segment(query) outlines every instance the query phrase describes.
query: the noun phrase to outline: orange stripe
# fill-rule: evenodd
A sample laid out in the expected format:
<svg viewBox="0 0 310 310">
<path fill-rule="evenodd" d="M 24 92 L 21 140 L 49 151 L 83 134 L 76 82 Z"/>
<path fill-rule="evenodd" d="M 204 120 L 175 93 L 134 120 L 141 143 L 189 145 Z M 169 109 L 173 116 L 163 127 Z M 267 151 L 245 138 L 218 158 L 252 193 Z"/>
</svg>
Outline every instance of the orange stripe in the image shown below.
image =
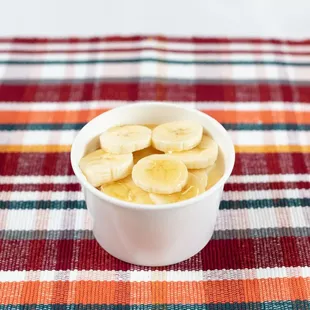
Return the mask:
<svg viewBox="0 0 310 310">
<path fill-rule="evenodd" d="M 71 145 L 0 145 L 0 153 L 27 153 L 31 152 L 48 153 L 53 153 L 58 152 L 56 153 L 65 152 L 70 152 L 71 148 Z"/>
<path fill-rule="evenodd" d="M 247 146 L 241 145 L 235 145 L 235 151 L 238 153 L 306 153 L 310 152 L 310 145 L 271 145 L 255 146 L 245 145 Z"/>
<path fill-rule="evenodd" d="M 0 124 L 14 124 L 57 123 L 83 123 L 87 122 L 96 116 L 108 110 L 106 109 L 98 109 L 94 110 L 64 111 L 1 111 L 0 116 Z M 292 111 L 231 111 L 215 110 L 209 111 L 205 110 L 205 112 L 222 123 L 257 123 L 270 124 L 275 123 L 298 124 L 310 124 L 310 112 Z"/>
<path fill-rule="evenodd" d="M 209 111 L 205 110 L 204 112 L 216 119 L 221 123 L 245 124 L 250 123 L 275 124 L 273 123 L 294 124 L 310 124 L 310 112 L 283 111 L 229 111 L 217 110 Z"/>
<path fill-rule="evenodd" d="M 273 145 L 255 146 L 245 145 L 247 146 L 241 145 L 235 145 L 235 149 L 237 153 L 310 153 L 310 145 Z M 43 153 L 66 152 L 70 152 L 71 148 L 71 145 L 0 145 L 0 153 L 18 152 L 19 153 L 36 152 Z"/>
<path fill-rule="evenodd" d="M 0 283 L 0 299 L 2 304 L 56 304 L 60 303 L 77 304 L 151 304 L 155 303 L 162 304 L 192 304 L 215 303 L 231 303 L 275 301 L 296 300 L 310 300 L 310 278 L 276 278 L 274 279 L 234 280 L 196 282 L 118 282 L 80 281 L 70 282 L 66 281 L 50 282 L 17 282 Z"/>
</svg>

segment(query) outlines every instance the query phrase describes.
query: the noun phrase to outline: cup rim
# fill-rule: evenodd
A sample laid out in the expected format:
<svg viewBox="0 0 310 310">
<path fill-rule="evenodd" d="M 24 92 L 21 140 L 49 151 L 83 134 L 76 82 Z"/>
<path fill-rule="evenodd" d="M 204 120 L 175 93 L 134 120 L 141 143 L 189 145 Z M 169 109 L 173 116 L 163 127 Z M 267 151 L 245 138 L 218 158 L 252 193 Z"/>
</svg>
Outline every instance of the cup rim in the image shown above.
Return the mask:
<svg viewBox="0 0 310 310">
<path fill-rule="evenodd" d="M 178 208 L 180 208 L 195 204 L 200 201 L 205 199 L 221 188 L 226 183 L 232 172 L 235 161 L 235 151 L 233 143 L 227 131 L 217 120 L 205 113 L 193 108 L 181 106 L 171 103 L 164 103 L 160 102 L 156 103 L 152 102 L 146 102 L 144 103 L 134 103 L 114 108 L 97 116 L 85 124 L 75 137 L 71 147 L 70 156 L 71 165 L 75 175 L 82 186 L 88 190 L 98 198 L 105 201 L 123 208 L 141 210 L 148 210 L 157 211 Z M 79 167 L 77 162 L 75 162 L 74 157 L 77 142 L 82 132 L 88 128 L 95 119 L 99 118 L 102 114 L 106 114 L 116 109 L 121 110 L 129 109 L 133 106 L 157 106 L 160 108 L 164 106 L 186 110 L 192 113 L 202 114 L 204 118 L 206 118 L 216 126 L 219 131 L 230 143 L 232 152 L 229 154 L 230 160 L 230 165 L 226 167 L 226 160 L 225 163 L 225 173 L 215 185 L 201 194 L 195 197 L 182 201 L 173 203 L 156 205 L 146 204 L 141 204 L 123 201 L 105 194 L 94 187 L 88 182 Z"/>
</svg>

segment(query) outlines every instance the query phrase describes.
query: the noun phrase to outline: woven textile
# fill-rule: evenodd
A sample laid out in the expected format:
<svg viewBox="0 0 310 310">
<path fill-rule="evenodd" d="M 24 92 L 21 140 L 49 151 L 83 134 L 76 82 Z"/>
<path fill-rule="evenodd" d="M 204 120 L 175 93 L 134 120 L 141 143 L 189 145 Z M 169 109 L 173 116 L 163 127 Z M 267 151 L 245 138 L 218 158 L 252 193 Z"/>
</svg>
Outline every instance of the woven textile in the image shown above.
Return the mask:
<svg viewBox="0 0 310 310">
<path fill-rule="evenodd" d="M 191 38 L 136 37 L 49 39 L 0 39 L 0 309 L 127 309 L 178 309 L 220 310 L 253 309 L 310 309 L 310 41 L 242 40 Z M 91 231 L 92 225 L 79 186 L 71 168 L 69 158 L 70 145 L 78 130 L 88 121 L 100 113 L 117 106 L 144 100 L 170 102 L 199 109 L 219 120 L 230 133 L 236 147 L 236 164 L 232 175 L 226 185 L 213 238 L 205 248 L 193 258 L 179 264 L 163 268 L 145 268 L 124 263 L 110 256 L 96 242 Z"/>
</svg>

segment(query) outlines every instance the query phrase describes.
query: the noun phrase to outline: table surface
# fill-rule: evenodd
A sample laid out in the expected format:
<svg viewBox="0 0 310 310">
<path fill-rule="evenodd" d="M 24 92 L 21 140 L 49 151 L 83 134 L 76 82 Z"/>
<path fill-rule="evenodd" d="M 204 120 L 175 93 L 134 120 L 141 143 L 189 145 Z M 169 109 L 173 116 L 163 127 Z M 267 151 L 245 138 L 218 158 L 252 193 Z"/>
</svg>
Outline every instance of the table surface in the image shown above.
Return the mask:
<svg viewBox="0 0 310 310">
<path fill-rule="evenodd" d="M 0 292 L 0 309 L 226 309 L 310 309 L 310 90 L 309 86 L 310 66 L 310 40 L 300 42 L 256 39 L 245 40 L 151 37 L 135 36 L 85 39 L 0 39 Z M 126 104 L 145 100 L 152 101 L 173 102 L 202 110 L 219 120 L 229 132 L 236 147 L 236 164 L 232 175 L 226 185 L 213 237 L 207 246 L 196 256 L 182 263 L 164 268 L 143 268 L 124 263 L 108 255 L 95 241 L 91 230 L 92 226 L 79 185 L 71 169 L 69 157 L 70 145 L 77 132 L 86 122 L 107 109 Z"/>
</svg>

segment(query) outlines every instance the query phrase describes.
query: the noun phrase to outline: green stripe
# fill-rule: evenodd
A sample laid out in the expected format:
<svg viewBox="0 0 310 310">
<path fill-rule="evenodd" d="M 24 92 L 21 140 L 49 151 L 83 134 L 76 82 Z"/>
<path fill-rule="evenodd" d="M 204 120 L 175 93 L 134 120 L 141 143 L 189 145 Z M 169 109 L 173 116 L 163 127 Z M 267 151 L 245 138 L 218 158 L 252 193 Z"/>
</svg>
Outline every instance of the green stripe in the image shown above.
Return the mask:
<svg viewBox="0 0 310 310">
<path fill-rule="evenodd" d="M 136 83 L 140 84 L 155 83 L 166 84 L 169 86 L 170 84 L 191 85 L 201 84 L 214 85 L 236 85 L 234 86 L 243 85 L 254 85 L 258 87 L 258 84 L 266 84 L 281 86 L 287 85 L 292 87 L 292 83 L 294 86 L 309 86 L 310 80 L 293 81 L 290 79 L 235 79 L 224 79 L 194 78 L 165 78 L 154 76 L 137 76 L 129 77 L 125 76 L 120 78 L 108 77 L 98 77 L 66 79 L 64 78 L 43 78 L 31 79 L 27 77 L 23 77 L 16 79 L 2 79 L 0 84 L 7 85 L 32 84 L 41 85 L 59 85 L 68 84 L 77 85 L 88 83 L 106 83 L 107 85 L 113 83 Z"/>
<path fill-rule="evenodd" d="M 0 240 L 58 240 L 77 240 L 94 239 L 93 232 L 90 230 L 33 230 L 29 231 L 21 230 L 0 230 Z"/>
<path fill-rule="evenodd" d="M 285 198 L 281 199 L 270 199 L 252 200 L 230 201 L 222 201 L 220 205 L 220 209 L 222 210 L 243 209 L 253 209 L 279 207 L 303 207 L 310 206 L 310 198 L 296 199 L 288 199 Z"/>
<path fill-rule="evenodd" d="M 243 209 L 256 209 L 261 208 L 284 207 L 303 207 L 310 206 L 310 198 L 296 199 L 272 199 L 252 200 L 230 201 L 222 201 L 220 205 L 220 210 Z M 85 201 L 81 200 L 82 201 L 0 201 L 0 209 L 8 209 L 12 210 L 17 209 L 57 209 L 86 209 Z"/>
<path fill-rule="evenodd" d="M 241 239 L 254 239 L 274 237 L 275 238 L 291 236 L 298 237 L 306 237 L 310 235 L 310 227 L 298 227 L 294 228 L 290 227 L 289 228 L 283 227 L 281 228 L 272 228 L 252 229 L 230 230 L 224 230 L 214 231 L 212 238 L 214 240 Z M 73 240 L 85 240 L 94 239 L 92 231 L 88 230 L 33 230 L 29 231 L 19 230 L 0 230 L 0 239 L 5 240 Z"/>
<path fill-rule="evenodd" d="M 0 310 L 77 310 L 75 309 L 82 310 L 283 310 L 310 310 L 310 301 L 304 300 L 296 300 L 294 301 L 277 301 L 259 302 L 237 303 L 224 303 L 202 304 L 157 304 L 135 305 L 123 305 L 119 304 L 115 305 L 97 304 L 38 304 L 16 305 L 0 305 Z"/>
<path fill-rule="evenodd" d="M 299 130 L 310 131 L 310 125 L 286 124 L 239 124 L 223 123 L 222 125 L 228 130 L 279 130 L 294 131 Z M 87 123 L 76 123 L 72 124 L 0 124 L 0 130 L 4 131 L 23 130 L 79 130 Z"/>
<path fill-rule="evenodd" d="M 310 62 L 295 62 L 273 61 L 248 61 L 244 60 L 240 61 L 218 61 L 196 60 L 192 61 L 180 60 L 170 60 L 159 58 L 133 58 L 131 59 L 95 59 L 73 60 L 48 60 L 44 61 L 26 60 L 1 60 L 0 64 L 11 65 L 58 65 L 65 64 L 63 65 L 74 64 L 78 65 L 81 64 L 91 64 L 108 63 L 112 64 L 125 63 L 131 63 L 152 62 L 169 64 L 173 64 L 190 65 L 194 64 L 201 65 L 266 65 L 289 66 L 297 66 L 299 67 L 310 66 Z"/>
<path fill-rule="evenodd" d="M 56 210 L 60 210 L 65 209 L 63 210 L 74 209 L 86 209 L 86 206 L 85 201 L 45 201 L 41 200 L 43 201 L 0 201 L 0 209 L 8 209 L 12 210 L 17 209 L 25 210 L 34 209 L 48 210 L 52 209 Z"/>
<path fill-rule="evenodd" d="M 309 131 L 310 129 L 310 125 L 306 125 L 288 124 L 232 124 L 224 123 L 226 124 L 222 124 L 225 128 L 227 130 L 280 130 L 293 131 L 300 130 Z"/>
<path fill-rule="evenodd" d="M 79 130 L 87 123 L 76 123 L 72 124 L 1 124 L 0 127 L 0 131 L 4 131 L 25 130 Z"/>
<path fill-rule="evenodd" d="M 229 230 L 224 230 L 214 231 L 212 238 L 214 240 L 240 239 L 253 239 L 268 238 L 273 237 L 275 238 L 291 236 L 298 237 L 308 237 L 310 234 L 310 227 L 295 227 L 297 228 L 289 227 L 290 228 L 284 227 L 279 228 L 273 228 L 251 229 Z"/>
</svg>

